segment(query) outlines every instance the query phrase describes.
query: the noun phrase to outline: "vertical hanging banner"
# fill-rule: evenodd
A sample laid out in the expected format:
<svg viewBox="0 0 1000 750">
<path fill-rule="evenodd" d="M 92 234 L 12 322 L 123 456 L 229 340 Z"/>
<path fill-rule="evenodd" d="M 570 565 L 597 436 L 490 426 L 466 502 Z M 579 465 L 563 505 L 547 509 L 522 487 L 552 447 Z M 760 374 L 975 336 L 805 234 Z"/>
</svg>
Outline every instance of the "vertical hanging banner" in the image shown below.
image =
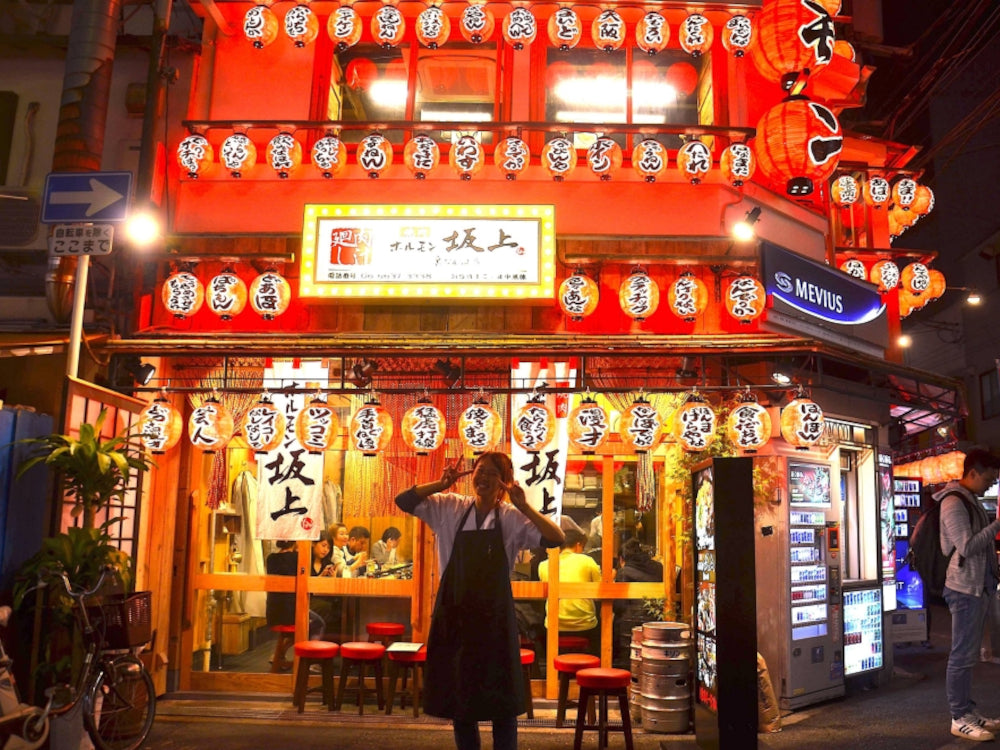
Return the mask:
<svg viewBox="0 0 1000 750">
<path fill-rule="evenodd" d="M 536 452 L 521 445 L 515 437 L 511 441 L 511 454 L 515 478 L 524 489 L 529 503 L 558 524 L 562 513 L 562 501 L 569 445 L 568 422 L 571 398 L 567 393 L 544 394 L 544 405 L 555 419 L 552 438 Z M 544 393 L 543 384 L 553 387 L 576 387 L 576 360 L 567 362 L 523 361 L 515 360 L 512 365 L 512 386 L 516 388 L 538 388 Z M 516 394 L 511 396 L 511 435 L 515 436 L 524 431 L 518 424 L 523 409 L 532 398 L 531 394 Z"/>
<path fill-rule="evenodd" d="M 322 498 L 324 453 L 309 453 L 297 440 L 295 430 L 291 428 L 277 447 L 258 458 L 259 504 L 257 518 L 257 537 L 261 539 L 282 540 L 316 540 L 322 529 Z M 265 370 L 264 383 L 277 383 L 276 391 L 288 388 L 305 388 L 307 383 L 325 386 L 329 374 L 321 361 L 303 361 L 297 366 L 291 361 L 276 361 L 271 368 Z M 284 394 L 279 392 L 271 394 L 274 404 L 285 416 L 287 424 L 294 424 L 296 415 L 304 406 L 309 393 Z"/>
</svg>

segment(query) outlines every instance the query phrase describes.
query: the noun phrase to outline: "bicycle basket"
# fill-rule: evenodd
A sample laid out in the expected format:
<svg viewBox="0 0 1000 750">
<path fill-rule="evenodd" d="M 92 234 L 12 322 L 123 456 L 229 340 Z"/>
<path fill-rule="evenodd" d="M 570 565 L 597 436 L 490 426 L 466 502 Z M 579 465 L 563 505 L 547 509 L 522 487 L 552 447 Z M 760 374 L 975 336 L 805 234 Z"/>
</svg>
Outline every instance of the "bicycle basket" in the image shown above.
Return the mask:
<svg viewBox="0 0 1000 750">
<path fill-rule="evenodd" d="M 105 644 L 107 649 L 124 649 L 133 648 L 147 643 L 151 638 L 151 591 L 141 591 L 128 596 L 117 596 L 106 599 L 100 607 L 105 626 Z"/>
</svg>

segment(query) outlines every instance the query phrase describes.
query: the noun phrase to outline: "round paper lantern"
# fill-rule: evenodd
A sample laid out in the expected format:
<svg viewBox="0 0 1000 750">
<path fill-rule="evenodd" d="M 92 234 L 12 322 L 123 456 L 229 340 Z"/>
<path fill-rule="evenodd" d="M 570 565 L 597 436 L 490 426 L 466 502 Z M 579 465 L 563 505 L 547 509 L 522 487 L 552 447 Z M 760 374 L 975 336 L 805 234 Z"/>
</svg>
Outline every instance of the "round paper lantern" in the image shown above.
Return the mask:
<svg viewBox="0 0 1000 750">
<path fill-rule="evenodd" d="M 862 191 L 865 204 L 874 209 L 880 209 L 888 205 L 891 197 L 891 190 L 890 183 L 884 178 L 877 176 L 873 176 L 864 182 Z"/>
<path fill-rule="evenodd" d="M 885 293 L 897 287 L 900 281 L 900 272 L 898 267 L 893 261 L 884 259 L 874 263 L 871 269 L 869 279 L 872 283 L 876 284 L 880 293 Z"/>
<path fill-rule="evenodd" d="M 327 26 L 328 35 L 333 42 L 335 51 L 342 52 L 358 43 L 362 34 L 363 25 L 360 17 L 350 5 L 341 5 L 328 17 Z"/>
<path fill-rule="evenodd" d="M 512 136 L 506 138 L 499 142 L 494 152 L 494 162 L 499 170 L 503 173 L 507 180 L 514 180 L 528 167 L 530 160 L 530 153 L 527 145 L 520 137 Z"/>
<path fill-rule="evenodd" d="M 895 225 L 898 229 L 893 234 L 898 234 L 915 224 L 920 218 L 915 212 L 904 210 L 898 206 L 892 205 L 889 210 L 888 217 L 890 223 Z"/>
<path fill-rule="evenodd" d="M 516 7 L 505 17 L 502 26 L 502 33 L 505 41 L 518 51 L 522 50 L 524 46 L 533 42 L 537 35 L 537 21 L 529 7 Z"/>
<path fill-rule="evenodd" d="M 734 15 L 725 23 L 722 33 L 722 43 L 724 48 L 736 58 L 742 58 L 750 47 L 753 40 L 753 24 L 747 16 L 741 15 Z"/>
<path fill-rule="evenodd" d="M 186 136 L 178 145 L 177 154 L 177 161 L 180 167 L 190 179 L 197 179 L 200 175 L 205 173 L 212 167 L 214 158 L 214 151 L 211 145 L 205 137 L 198 134 Z"/>
<path fill-rule="evenodd" d="M 355 90 L 363 91 L 368 90 L 378 77 L 378 69 L 376 65 L 372 60 L 362 57 L 351 59 L 345 70 L 344 80 L 347 86 Z"/>
<path fill-rule="evenodd" d="M 387 139 L 380 134 L 375 133 L 364 137 L 360 142 L 357 149 L 357 160 L 359 165 L 368 175 L 372 179 L 377 179 L 392 165 L 393 157 L 392 146 Z"/>
<path fill-rule="evenodd" d="M 645 181 L 650 183 L 654 182 L 665 173 L 668 167 L 668 152 L 662 144 L 653 139 L 644 139 L 634 147 L 632 155 L 632 167 Z"/>
<path fill-rule="evenodd" d="M 574 171 L 577 164 L 577 153 L 570 140 L 563 137 L 557 137 L 547 142 L 541 151 L 541 161 L 542 165 L 554 181 L 561 182 Z"/>
<path fill-rule="evenodd" d="M 206 453 L 212 453 L 225 447 L 233 436 L 234 424 L 232 416 L 214 395 L 207 399 L 203 405 L 193 410 L 188 423 L 189 438 L 192 445 Z"/>
<path fill-rule="evenodd" d="M 603 9 L 591 24 L 591 34 L 594 46 L 607 52 L 612 52 L 621 48 L 625 42 L 626 34 L 626 24 L 618 12 L 612 9 Z"/>
<path fill-rule="evenodd" d="M 860 196 L 860 191 L 857 180 L 853 176 L 848 174 L 844 174 L 837 177 L 833 182 L 831 186 L 831 199 L 835 205 L 841 208 L 846 208 L 857 202 Z"/>
<path fill-rule="evenodd" d="M 244 173 L 248 172 L 255 166 L 257 158 L 257 150 L 252 141 L 245 134 L 235 133 L 226 138 L 223 142 L 220 151 L 220 160 L 233 178 L 241 178 Z"/>
<path fill-rule="evenodd" d="M 284 18 L 284 29 L 287 35 L 293 42 L 295 47 L 302 48 L 316 40 L 319 29 L 319 22 L 316 15 L 307 4 L 299 4 L 288 10 Z"/>
<path fill-rule="evenodd" d="M 927 295 L 932 301 L 940 298 L 946 289 L 946 278 L 941 270 L 933 269 L 928 269 L 928 282 Z"/>
<path fill-rule="evenodd" d="M 960 451 L 952 451 L 941 457 L 943 466 L 943 472 L 945 481 L 958 480 L 962 478 L 964 471 L 964 464 L 965 454 Z"/>
<path fill-rule="evenodd" d="M 758 403 L 755 395 L 748 391 L 740 395 L 738 403 L 730 412 L 726 425 L 727 435 L 731 442 L 738 448 L 748 453 L 754 453 L 765 445 L 770 439 L 772 427 L 770 415 L 767 410 Z"/>
<path fill-rule="evenodd" d="M 699 315 L 706 309 L 708 301 L 708 291 L 706 285 L 690 271 L 686 271 L 670 286 L 668 294 L 668 302 L 672 313 L 686 322 L 694 322 Z"/>
<path fill-rule="evenodd" d="M 558 9 L 550 16 L 547 26 L 547 32 L 551 44 L 562 51 L 567 51 L 576 47 L 582 36 L 582 24 L 578 15 L 572 8 L 564 7 Z"/>
<path fill-rule="evenodd" d="M 667 20 L 661 13 L 654 11 L 648 11 L 638 22 L 636 28 L 636 43 L 638 47 L 649 55 L 654 55 L 666 49 L 670 38 L 670 29 Z"/>
<path fill-rule="evenodd" d="M 484 164 L 485 158 L 481 143 L 472 135 L 463 135 L 457 139 L 450 149 L 449 156 L 449 163 L 462 180 L 471 180 L 473 176 L 480 172 Z"/>
<path fill-rule="evenodd" d="M 574 321 L 579 321 L 590 315 L 596 310 L 599 300 L 599 288 L 595 281 L 578 270 L 562 282 L 559 289 L 559 303 L 562 311 Z"/>
<path fill-rule="evenodd" d="M 247 286 L 239 276 L 234 273 L 232 269 L 226 268 L 210 280 L 206 290 L 206 299 L 209 309 L 224 321 L 228 321 L 240 313 L 246 306 L 248 293 Z"/>
<path fill-rule="evenodd" d="M 621 167 L 623 159 L 622 149 L 612 138 L 600 137 L 591 144 L 586 153 L 586 159 L 591 172 L 603 181 L 609 181 L 614 173 Z"/>
<path fill-rule="evenodd" d="M 339 434 L 340 427 L 339 422 L 335 409 L 323 399 L 316 397 L 297 413 L 295 421 L 295 432 L 298 443 L 310 453 L 321 453 L 331 449 L 334 445 Z"/>
<path fill-rule="evenodd" d="M 583 398 L 580 402 L 571 412 L 568 419 L 568 433 L 571 452 L 589 455 L 595 453 L 597 449 L 606 443 L 610 435 L 610 421 L 606 410 L 589 395 Z"/>
<path fill-rule="evenodd" d="M 249 290 L 251 308 L 265 320 L 271 320 L 283 314 L 288 308 L 291 297 L 290 283 L 275 271 L 266 271 L 255 278 L 251 283 Z"/>
<path fill-rule="evenodd" d="M 436 142 L 429 136 L 421 134 L 413 137 L 406 145 L 404 151 L 404 163 L 414 176 L 421 180 L 438 165 L 440 158 L 440 151 Z"/>
<path fill-rule="evenodd" d="M 934 206 L 934 196 L 933 192 L 929 187 L 918 184 L 915 193 L 915 197 L 909 209 L 918 215 L 923 216 L 931 212 Z"/>
<path fill-rule="evenodd" d="M 695 139 L 684 144 L 678 152 L 677 163 L 678 170 L 684 179 L 688 179 L 690 183 L 695 185 L 699 184 L 708 173 L 712 164 L 712 157 L 710 149 L 702 141 Z"/>
<path fill-rule="evenodd" d="M 695 91 L 698 81 L 698 72 L 690 63 L 682 62 L 678 62 L 669 66 L 666 73 L 666 81 L 673 89 L 679 97 L 686 97 L 691 95 Z"/>
<path fill-rule="evenodd" d="M 405 34 L 406 27 L 405 19 L 397 7 L 393 5 L 385 4 L 379 8 L 372 17 L 371 24 L 371 32 L 375 43 L 386 49 L 392 49 L 399 45 Z"/>
<path fill-rule="evenodd" d="M 835 40 L 833 48 L 833 54 L 843 57 L 852 62 L 856 62 L 856 50 L 850 43 L 844 40 Z"/>
<path fill-rule="evenodd" d="M 440 448 L 444 443 L 446 425 L 444 416 L 429 398 L 422 398 L 412 407 L 405 412 L 401 424 L 401 432 L 404 443 L 412 450 L 416 451 L 417 455 L 424 456 Z"/>
<path fill-rule="evenodd" d="M 801 74 L 808 76 L 816 73 L 828 65 L 832 58 L 835 33 L 833 20 L 821 4 L 799 0 L 766 0 L 755 18 L 757 37 L 749 52 L 755 66 L 764 78 L 781 84 L 784 89 L 789 90 Z"/>
<path fill-rule="evenodd" d="M 740 187 L 750 180 L 756 167 L 752 149 L 746 143 L 731 143 L 722 153 L 720 157 L 720 169 L 725 180 L 735 187 Z"/>
<path fill-rule="evenodd" d="M 619 300 L 621 308 L 626 315 L 637 322 L 641 322 L 656 312 L 658 307 L 660 294 L 658 284 L 642 269 L 636 269 L 621 283 L 619 291 Z"/>
<path fill-rule="evenodd" d="M 495 20 L 492 13 L 485 4 L 477 3 L 470 3 L 464 8 L 460 18 L 459 26 L 461 34 L 466 41 L 475 44 L 480 44 L 489 40 L 493 33 L 495 26 Z"/>
<path fill-rule="evenodd" d="M 714 438 L 716 433 L 716 415 L 710 404 L 699 393 L 695 392 L 690 394 L 684 404 L 675 412 L 673 430 L 674 437 L 682 449 L 687 452 L 700 452 L 706 449 Z"/>
<path fill-rule="evenodd" d="M 347 164 L 347 153 L 346 148 L 341 140 L 334 136 L 325 136 L 318 139 L 314 144 L 311 150 L 311 162 L 321 173 L 324 178 L 329 179 L 340 175 L 344 170 Z"/>
<path fill-rule="evenodd" d="M 901 318 L 905 318 L 914 311 L 921 309 L 930 301 L 929 295 L 923 292 L 915 294 L 901 285 L 897 290 L 898 301 Z"/>
<path fill-rule="evenodd" d="M 244 18 L 243 29 L 245 37 L 251 42 L 254 48 L 261 49 L 274 42 L 278 34 L 279 22 L 275 13 L 267 5 L 257 5 L 249 9 Z"/>
<path fill-rule="evenodd" d="M 166 310 L 178 319 L 183 319 L 197 313 L 204 301 L 204 289 L 200 280 L 191 272 L 184 270 L 171 273 L 164 282 L 161 292 L 161 298 Z"/>
<path fill-rule="evenodd" d="M 783 408 L 780 414 L 780 428 L 781 434 L 785 441 L 799 449 L 804 450 L 816 443 L 823 437 L 825 421 L 822 409 L 815 402 L 808 398 L 800 391 L 799 395 Z"/>
<path fill-rule="evenodd" d="M 699 57 L 710 50 L 715 35 L 710 21 L 704 16 L 696 12 L 687 16 L 678 29 L 678 39 L 681 49 L 693 57 Z"/>
<path fill-rule="evenodd" d="M 421 11 L 416 20 L 416 36 L 421 45 L 430 49 L 436 49 L 447 41 L 450 34 L 450 20 L 440 7 L 431 6 Z"/>
<path fill-rule="evenodd" d="M 279 447 L 284 439 L 286 430 L 286 417 L 267 395 L 263 395 L 254 406 L 248 410 L 243 421 L 242 430 L 245 440 L 255 453 L 260 454 L 269 452 Z"/>
<path fill-rule="evenodd" d="M 741 323 L 748 324 L 760 317 L 766 307 L 766 290 L 759 280 L 752 276 L 746 275 L 740 275 L 731 280 L 725 294 L 725 305 L 730 316 Z"/>
<path fill-rule="evenodd" d="M 844 261 L 840 266 L 840 270 L 852 277 L 867 281 L 868 274 L 863 262 L 856 258 L 851 258 Z"/>
<path fill-rule="evenodd" d="M 662 438 L 662 421 L 657 411 L 644 396 L 640 395 L 620 416 L 619 425 L 619 436 L 625 448 L 639 454 L 653 451 L 659 444 Z"/>
<path fill-rule="evenodd" d="M 352 447 L 366 456 L 373 456 L 385 450 L 390 443 L 393 433 L 393 424 L 391 416 L 377 400 L 371 400 L 358 409 L 352 416 L 350 424 L 349 435 Z"/>
<path fill-rule="evenodd" d="M 803 97 L 790 97 L 765 113 L 758 123 L 754 150 L 760 170 L 771 180 L 784 185 L 788 196 L 802 196 L 811 194 L 816 184 L 826 181 L 837 168 L 843 143 L 841 127 L 834 113 L 826 107 Z"/>
<path fill-rule="evenodd" d="M 903 268 L 901 275 L 901 281 L 902 287 L 912 294 L 918 296 L 923 294 L 928 291 L 930 284 L 930 280 L 929 269 L 923 263 L 915 262 L 909 264 Z"/>
<path fill-rule="evenodd" d="M 555 436 L 556 422 L 554 416 L 545 403 L 544 396 L 539 394 L 529 399 L 517 412 L 513 421 L 512 432 L 513 438 L 521 448 L 530 453 L 538 453 L 548 445 Z"/>
<path fill-rule="evenodd" d="M 494 450 L 502 438 L 502 422 L 499 415 L 491 407 L 486 399 L 480 398 L 475 400 L 460 416 L 458 427 L 460 439 L 466 449 L 477 455 Z"/>
<path fill-rule="evenodd" d="M 892 201 L 895 205 L 905 211 L 909 211 L 916 197 L 916 192 L 918 184 L 915 180 L 908 178 L 901 178 L 894 183 L 891 190 Z"/>
<path fill-rule="evenodd" d="M 302 146 L 292 134 L 283 132 L 276 135 L 269 141 L 266 150 L 266 158 L 270 166 L 277 174 L 279 178 L 285 179 L 302 163 Z"/>
<path fill-rule="evenodd" d="M 144 448 L 157 455 L 165 453 L 175 446 L 179 441 L 183 432 L 183 421 L 180 413 L 172 405 L 165 395 L 161 395 L 143 409 L 139 416 L 139 436 Z"/>
</svg>

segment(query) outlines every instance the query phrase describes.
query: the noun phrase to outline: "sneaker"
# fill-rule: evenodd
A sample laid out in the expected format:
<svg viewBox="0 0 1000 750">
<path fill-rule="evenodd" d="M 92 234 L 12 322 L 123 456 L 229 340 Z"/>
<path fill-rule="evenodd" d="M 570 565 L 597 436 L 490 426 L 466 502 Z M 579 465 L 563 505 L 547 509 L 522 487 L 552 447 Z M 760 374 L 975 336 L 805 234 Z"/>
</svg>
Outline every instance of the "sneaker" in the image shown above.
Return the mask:
<svg viewBox="0 0 1000 750">
<path fill-rule="evenodd" d="M 963 738 L 975 741 L 993 741 L 995 738 L 994 734 L 986 729 L 979 723 L 980 718 L 972 714 L 967 714 L 962 717 L 957 719 L 953 719 L 951 725 L 951 734 L 957 737 Z"/>
<path fill-rule="evenodd" d="M 975 709 L 971 709 L 968 715 L 974 718 L 980 727 L 990 732 L 997 732 L 1000 727 L 1000 719 L 985 717 L 978 713 Z"/>
</svg>

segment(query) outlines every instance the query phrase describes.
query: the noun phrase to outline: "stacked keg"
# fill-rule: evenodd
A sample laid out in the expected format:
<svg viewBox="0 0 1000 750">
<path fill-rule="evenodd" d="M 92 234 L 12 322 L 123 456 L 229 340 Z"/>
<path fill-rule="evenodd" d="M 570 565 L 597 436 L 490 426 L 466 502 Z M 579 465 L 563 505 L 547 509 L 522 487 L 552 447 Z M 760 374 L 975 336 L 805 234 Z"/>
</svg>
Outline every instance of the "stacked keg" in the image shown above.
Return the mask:
<svg viewBox="0 0 1000 750">
<path fill-rule="evenodd" d="M 639 679 L 639 702 L 643 729 L 648 732 L 669 733 L 684 733 L 689 731 L 691 718 L 691 697 L 693 684 L 692 665 L 692 654 L 693 646 L 691 628 L 684 623 L 670 622 L 650 622 L 643 625 L 639 649 L 641 656 Z"/>
<path fill-rule="evenodd" d="M 631 683 L 629 693 L 630 715 L 633 723 L 641 723 L 641 693 L 640 688 L 642 657 L 643 626 L 632 627 L 632 634 L 630 646 Z"/>
</svg>

